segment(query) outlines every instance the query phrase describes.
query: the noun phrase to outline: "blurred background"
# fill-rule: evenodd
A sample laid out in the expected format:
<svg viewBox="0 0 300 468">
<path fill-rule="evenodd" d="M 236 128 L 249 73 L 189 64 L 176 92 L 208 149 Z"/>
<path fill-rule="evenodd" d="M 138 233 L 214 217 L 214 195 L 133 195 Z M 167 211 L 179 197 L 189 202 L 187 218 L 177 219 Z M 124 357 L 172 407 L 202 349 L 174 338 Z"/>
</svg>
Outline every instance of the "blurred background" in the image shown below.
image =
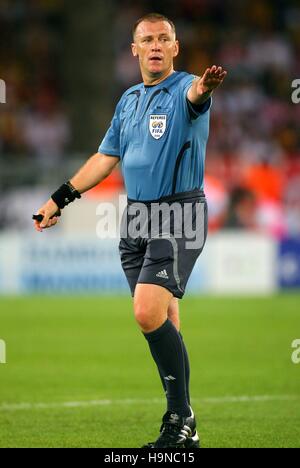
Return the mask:
<svg viewBox="0 0 300 468">
<path fill-rule="evenodd" d="M 57 228 L 40 236 L 32 231 L 31 216 L 58 186 L 70 177 L 98 147 L 109 125 L 118 99 L 125 89 L 141 81 L 138 66 L 130 51 L 131 28 L 136 19 L 148 12 L 157 11 L 168 16 L 175 22 L 181 50 L 175 69 L 201 74 L 208 65 L 220 64 L 229 72 L 225 83 L 215 94 L 211 117 L 211 130 L 207 153 L 205 190 L 208 198 L 210 217 L 210 235 L 205 254 L 198 263 L 190 282 L 189 292 L 272 292 L 280 288 L 300 288 L 300 105 L 292 102 L 292 81 L 300 77 L 300 6 L 298 0 L 246 0 L 242 2 L 227 0 L 130 1 L 126 0 L 106 2 L 99 0 L 64 2 L 60 0 L 0 0 L 0 78 L 6 82 L 6 104 L 0 104 L 0 293 L 70 292 L 95 292 L 128 291 L 119 263 L 117 248 L 117 231 L 108 239 L 100 239 L 95 235 L 108 226 L 100 226 L 96 209 L 100 202 L 113 202 L 119 212 L 119 194 L 125 193 L 119 168 L 103 184 L 86 194 L 83 200 L 67 208 Z"/>
<path fill-rule="evenodd" d="M 180 305 L 182 330 L 192 364 L 191 385 L 192 404 L 198 418 L 203 447 L 300 447 L 300 402 L 299 345 L 300 231 L 300 104 L 292 103 L 292 82 L 300 78 L 300 0 L 150 0 L 72 0 L 0 0 L 0 79 L 6 82 L 6 103 L 0 103 L 0 447 L 137 447 L 157 437 L 160 417 L 165 407 L 160 381 L 144 339 L 134 323 L 131 298 L 118 255 L 118 220 L 127 201 L 119 168 L 103 183 L 66 208 L 57 227 L 39 234 L 33 230 L 31 217 L 58 187 L 72 176 L 91 154 L 96 152 L 110 123 L 116 103 L 125 89 L 141 80 L 138 67 L 130 52 L 131 26 L 141 15 L 154 11 L 162 13 L 174 20 L 182 49 L 175 68 L 199 74 L 213 64 L 221 65 L 229 72 L 224 85 L 215 92 L 211 116 L 211 130 L 207 153 L 205 189 L 209 206 L 209 234 L 207 243 L 189 281 L 186 296 Z M 6 345 L 7 366 L 2 351 Z"/>
</svg>

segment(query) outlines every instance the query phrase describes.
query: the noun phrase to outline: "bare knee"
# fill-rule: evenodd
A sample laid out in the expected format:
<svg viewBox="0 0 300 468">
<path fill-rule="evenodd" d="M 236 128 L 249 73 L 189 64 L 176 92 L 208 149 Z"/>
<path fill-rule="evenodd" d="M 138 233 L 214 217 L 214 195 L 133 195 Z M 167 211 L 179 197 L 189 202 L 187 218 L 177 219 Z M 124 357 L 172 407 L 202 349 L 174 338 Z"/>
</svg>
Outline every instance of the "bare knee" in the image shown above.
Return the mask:
<svg viewBox="0 0 300 468">
<path fill-rule="evenodd" d="M 137 284 L 135 291 L 134 302 L 134 312 L 136 320 L 143 332 L 148 333 L 158 329 L 167 319 L 167 314 L 169 305 L 173 295 L 167 290 L 161 286 L 150 284 Z"/>
<path fill-rule="evenodd" d="M 178 331 L 180 330 L 180 326 L 179 309 L 179 301 L 177 298 L 173 297 L 168 308 L 168 312 L 167 315 L 169 320 L 171 321 Z"/>
<path fill-rule="evenodd" d="M 154 309 L 153 305 L 149 304 L 142 300 L 134 300 L 134 310 L 135 318 L 138 324 L 144 333 L 148 333 L 157 329 L 166 321 L 167 317 L 167 310 L 164 314 L 161 310 Z"/>
<path fill-rule="evenodd" d="M 141 329 L 147 331 L 150 327 L 151 329 L 152 321 L 151 317 L 152 313 L 151 308 L 141 301 L 137 300 L 134 300 L 134 312 L 135 318 L 137 322 Z"/>
</svg>

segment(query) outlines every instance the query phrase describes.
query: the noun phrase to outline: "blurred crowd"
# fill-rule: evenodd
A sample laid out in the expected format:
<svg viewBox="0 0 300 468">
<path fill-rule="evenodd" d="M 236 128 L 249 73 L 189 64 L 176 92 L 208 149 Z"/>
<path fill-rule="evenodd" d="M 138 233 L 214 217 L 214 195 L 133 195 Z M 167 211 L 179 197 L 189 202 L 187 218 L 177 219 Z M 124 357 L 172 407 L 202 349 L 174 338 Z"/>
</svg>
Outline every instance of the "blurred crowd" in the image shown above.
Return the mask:
<svg viewBox="0 0 300 468">
<path fill-rule="evenodd" d="M 267 232 L 276 237 L 300 236 L 300 105 L 292 102 L 292 81 L 300 76 L 300 5 L 298 0 L 245 0 L 241 2 L 230 0 L 167 0 L 160 2 L 153 0 L 115 0 L 114 45 L 116 91 L 112 101 L 125 89 L 141 80 L 138 66 L 130 51 L 131 28 L 136 19 L 148 12 L 157 11 L 173 19 L 177 28 L 177 35 L 181 45 L 181 52 L 176 62 L 176 69 L 201 74 L 209 65 L 220 64 L 229 72 L 224 85 L 215 92 L 211 118 L 211 133 L 207 153 L 205 190 L 209 201 L 211 230 L 215 231 L 221 228 L 236 228 Z M 0 155 L 28 154 L 44 166 L 56 163 L 68 149 L 71 136 L 71 127 L 63 98 L 63 83 L 60 75 L 63 65 L 63 20 L 61 0 L 25 1 L 12 2 L 0 0 L 0 77 L 8 83 L 9 104 L 1 107 L 0 122 Z"/>
<path fill-rule="evenodd" d="M 5 81 L 7 89 L 7 103 L 1 106 L 0 119 L 0 154 L 5 155 L 13 160 L 13 156 L 23 157 L 26 164 L 26 156 L 34 160 L 41 169 L 56 165 L 66 150 L 70 137 L 70 124 L 63 100 L 63 85 L 61 67 L 63 60 L 61 44 L 63 31 L 61 8 L 63 2 L 52 0 L 17 0 L 13 2 L 9 0 L 0 0 L 0 29 L 1 33 L 0 52 L 0 78 Z"/>
<path fill-rule="evenodd" d="M 300 78 L 300 2 L 248 0 L 242 2 L 211 0 L 186 0 L 175 2 L 166 0 L 162 9 L 157 1 L 130 2 L 120 2 L 119 14 L 116 23 L 116 72 L 121 90 L 140 80 L 139 70 L 128 49 L 128 26 L 146 11 L 158 10 L 174 20 L 182 51 L 176 63 L 176 69 L 198 74 L 214 64 L 221 65 L 228 71 L 226 82 L 215 94 L 211 117 L 211 134 L 207 153 L 205 190 L 209 201 L 211 231 L 223 228 L 238 228 L 267 232 L 276 237 L 300 234 L 300 106 L 293 103 L 291 99 L 293 79 Z"/>
</svg>

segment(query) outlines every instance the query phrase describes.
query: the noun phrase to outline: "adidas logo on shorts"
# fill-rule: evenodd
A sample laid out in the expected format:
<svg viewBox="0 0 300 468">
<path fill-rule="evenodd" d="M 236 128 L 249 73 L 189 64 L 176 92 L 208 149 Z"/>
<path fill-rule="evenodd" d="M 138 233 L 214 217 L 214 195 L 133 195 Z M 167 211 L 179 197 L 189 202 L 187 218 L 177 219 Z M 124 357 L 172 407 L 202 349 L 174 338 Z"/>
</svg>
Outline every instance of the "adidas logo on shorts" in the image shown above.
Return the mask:
<svg viewBox="0 0 300 468">
<path fill-rule="evenodd" d="M 156 278 L 157 277 L 165 279 L 169 279 L 168 275 L 166 270 L 165 269 L 156 274 Z"/>
</svg>

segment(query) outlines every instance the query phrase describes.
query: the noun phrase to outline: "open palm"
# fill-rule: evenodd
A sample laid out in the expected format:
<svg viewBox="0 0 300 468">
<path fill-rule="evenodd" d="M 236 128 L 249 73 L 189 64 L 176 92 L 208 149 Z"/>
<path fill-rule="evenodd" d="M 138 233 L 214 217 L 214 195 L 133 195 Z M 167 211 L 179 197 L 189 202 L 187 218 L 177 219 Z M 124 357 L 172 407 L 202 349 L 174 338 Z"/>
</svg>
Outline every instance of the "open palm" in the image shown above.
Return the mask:
<svg viewBox="0 0 300 468">
<path fill-rule="evenodd" d="M 210 68 L 207 68 L 205 72 L 198 82 L 197 91 L 200 96 L 203 93 L 212 91 L 216 88 L 222 83 L 224 79 L 227 74 L 227 72 L 220 67 L 214 65 Z"/>
</svg>

